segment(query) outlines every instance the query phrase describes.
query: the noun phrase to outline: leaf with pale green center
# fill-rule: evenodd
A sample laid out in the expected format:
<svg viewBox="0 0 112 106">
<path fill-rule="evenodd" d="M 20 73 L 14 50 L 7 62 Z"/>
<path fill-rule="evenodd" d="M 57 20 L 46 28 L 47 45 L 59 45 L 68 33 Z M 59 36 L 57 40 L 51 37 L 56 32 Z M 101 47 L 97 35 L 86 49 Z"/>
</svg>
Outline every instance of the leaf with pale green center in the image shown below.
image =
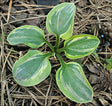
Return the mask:
<svg viewBox="0 0 112 106">
<path fill-rule="evenodd" d="M 47 78 L 51 71 L 51 65 L 48 58 L 53 54 L 49 53 L 44 54 L 39 51 L 35 50 L 30 50 L 30 51 L 18 60 L 16 62 L 13 67 L 13 76 L 16 82 L 20 84 L 20 85 L 27 86 L 32 86 L 38 84 L 44 80 L 46 78 Z"/>
<path fill-rule="evenodd" d="M 44 32 L 39 28 L 35 26 L 29 25 L 26 25 L 19 27 L 13 30 L 8 36 L 8 42 L 12 45 L 20 44 L 24 44 L 28 46 L 33 48 L 37 48 L 41 46 L 45 43 L 44 34 Z"/>
<path fill-rule="evenodd" d="M 55 35 L 58 36 L 59 36 L 63 39 L 67 39 L 72 36 L 73 30 L 73 26 L 75 11 L 76 9 L 74 4 L 72 3 L 64 3 L 60 4 L 53 8 L 49 13 L 47 17 L 46 24 L 47 29 L 50 33 Z"/>
<path fill-rule="evenodd" d="M 72 62 L 68 62 L 70 63 L 66 63 L 60 67 L 56 73 L 56 81 L 59 88 L 65 96 L 72 100 L 73 101 L 80 103 L 84 103 L 92 101 L 93 93 L 92 87 L 91 86 L 86 78 L 86 77 L 81 67 L 78 63 Z"/>
<path fill-rule="evenodd" d="M 88 35 L 84 34 L 86 35 L 78 35 L 74 36 L 69 39 L 65 41 L 63 50 L 65 51 L 65 56 L 71 59 L 75 59 L 83 57 L 88 55 L 92 53 L 98 46 L 100 42 L 98 38 L 96 36 Z"/>
</svg>

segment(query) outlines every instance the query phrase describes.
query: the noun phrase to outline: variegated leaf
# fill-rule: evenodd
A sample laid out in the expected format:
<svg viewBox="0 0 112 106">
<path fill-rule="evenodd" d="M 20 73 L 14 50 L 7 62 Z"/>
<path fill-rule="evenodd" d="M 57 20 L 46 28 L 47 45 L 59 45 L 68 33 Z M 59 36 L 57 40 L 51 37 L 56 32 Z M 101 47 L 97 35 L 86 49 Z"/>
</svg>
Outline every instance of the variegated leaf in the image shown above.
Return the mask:
<svg viewBox="0 0 112 106">
<path fill-rule="evenodd" d="M 13 67 L 13 76 L 16 82 L 20 84 L 20 85 L 27 86 L 32 86 L 37 84 L 41 82 L 46 78 L 47 78 L 51 71 L 51 65 L 48 59 L 49 56 L 51 56 L 51 53 L 44 54 L 39 51 L 35 50 L 30 50 L 30 51 L 18 60 L 16 62 Z"/>
<path fill-rule="evenodd" d="M 44 32 L 39 28 L 35 26 L 29 25 L 26 25 L 19 27 L 13 30 L 8 36 L 8 42 L 12 45 L 21 44 L 25 44 L 30 47 L 35 48 L 37 48 L 41 46 L 45 43 L 44 34 Z"/>
<path fill-rule="evenodd" d="M 93 93 L 92 87 L 91 86 L 86 78 L 86 77 L 81 67 L 78 63 L 72 62 L 68 62 L 70 63 L 65 63 L 65 65 L 62 65 L 58 70 L 56 73 L 56 81 L 59 88 L 65 96 L 72 100 L 73 101 L 80 103 L 84 103 L 92 101 Z"/>
<path fill-rule="evenodd" d="M 90 35 L 85 35 L 87 34 L 83 35 L 76 35 L 65 41 L 63 50 L 65 51 L 65 56 L 71 59 L 75 59 L 83 57 L 88 55 L 92 53 L 98 46 L 100 42 L 98 38 L 94 36 Z"/>
<path fill-rule="evenodd" d="M 67 39 L 72 36 L 73 29 L 73 25 L 75 12 L 76 8 L 75 10 L 75 5 L 72 3 L 63 3 L 61 4 L 60 4 L 53 8 L 49 13 L 47 17 L 46 25 L 47 29 L 50 33 L 55 35 L 58 36 L 59 36 L 63 39 Z"/>
</svg>

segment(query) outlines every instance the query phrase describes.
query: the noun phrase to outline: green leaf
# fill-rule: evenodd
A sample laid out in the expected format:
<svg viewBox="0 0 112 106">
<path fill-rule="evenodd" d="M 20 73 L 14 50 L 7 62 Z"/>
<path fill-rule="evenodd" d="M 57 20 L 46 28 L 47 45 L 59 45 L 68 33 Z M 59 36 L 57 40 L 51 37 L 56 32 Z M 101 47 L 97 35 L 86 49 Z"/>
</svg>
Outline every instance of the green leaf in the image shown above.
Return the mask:
<svg viewBox="0 0 112 106">
<path fill-rule="evenodd" d="M 80 58 L 86 56 L 90 54 L 96 49 L 100 42 L 98 38 L 94 36 L 90 35 L 85 35 L 87 34 L 83 35 L 77 35 L 72 37 L 68 40 L 65 41 L 64 45 L 64 49 L 66 57 L 70 58 L 71 59 L 75 59 Z"/>
<path fill-rule="evenodd" d="M 48 59 L 50 55 L 51 56 L 52 54 L 50 53 L 44 54 L 39 51 L 35 50 L 30 50 L 30 51 L 18 60 L 16 62 L 13 67 L 13 76 L 15 80 L 15 81 L 21 85 L 26 86 L 32 86 L 38 84 L 44 80 L 46 78 L 47 78 L 51 71 L 51 65 Z"/>
<path fill-rule="evenodd" d="M 68 62 L 70 63 L 65 63 L 65 65 L 62 65 L 58 70 L 56 73 L 56 81 L 59 88 L 65 96 L 72 100 L 73 101 L 80 103 L 84 103 L 92 101 L 93 93 L 92 87 L 91 86 L 86 78 L 86 77 L 81 67 L 78 63 L 72 62 Z"/>
<path fill-rule="evenodd" d="M 107 64 L 107 70 L 109 70 L 110 71 L 112 67 L 110 64 Z"/>
<path fill-rule="evenodd" d="M 76 9 L 74 4 L 72 3 L 64 3 L 60 4 L 53 8 L 49 13 L 47 17 L 46 24 L 47 29 L 50 33 L 55 35 L 58 36 L 59 36 L 63 39 L 67 39 L 72 36 L 73 28 L 74 19 L 75 11 Z"/>
<path fill-rule="evenodd" d="M 108 59 L 106 59 L 106 62 L 112 66 L 112 58 Z"/>
<path fill-rule="evenodd" d="M 20 44 L 24 44 L 28 46 L 33 48 L 37 48 L 41 46 L 45 43 L 44 36 L 44 32 L 39 28 L 35 26 L 28 25 L 24 25 L 24 26 L 19 27 L 13 30 L 8 36 L 8 42 L 12 45 Z"/>
</svg>

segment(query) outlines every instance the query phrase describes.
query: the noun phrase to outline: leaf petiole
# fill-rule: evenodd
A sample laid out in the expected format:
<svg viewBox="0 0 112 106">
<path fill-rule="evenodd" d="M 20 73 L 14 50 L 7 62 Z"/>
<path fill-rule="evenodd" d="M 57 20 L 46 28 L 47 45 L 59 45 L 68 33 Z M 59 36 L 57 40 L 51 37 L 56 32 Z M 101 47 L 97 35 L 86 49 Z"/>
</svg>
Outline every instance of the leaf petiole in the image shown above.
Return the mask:
<svg viewBox="0 0 112 106">
<path fill-rule="evenodd" d="M 45 43 L 48 45 L 52 52 L 54 52 L 54 49 L 52 45 L 45 39 Z"/>
<path fill-rule="evenodd" d="M 65 64 L 65 63 L 62 57 L 57 53 L 56 55 L 60 62 L 63 67 Z"/>
<path fill-rule="evenodd" d="M 49 57 L 54 55 L 54 52 L 48 52 L 44 54 L 46 57 Z"/>
<path fill-rule="evenodd" d="M 56 41 L 55 48 L 58 49 L 59 47 L 60 41 L 60 37 L 58 36 L 56 37 Z"/>
<path fill-rule="evenodd" d="M 65 47 L 61 48 L 60 48 L 55 51 L 58 53 L 60 53 L 64 51 L 65 49 Z"/>
</svg>

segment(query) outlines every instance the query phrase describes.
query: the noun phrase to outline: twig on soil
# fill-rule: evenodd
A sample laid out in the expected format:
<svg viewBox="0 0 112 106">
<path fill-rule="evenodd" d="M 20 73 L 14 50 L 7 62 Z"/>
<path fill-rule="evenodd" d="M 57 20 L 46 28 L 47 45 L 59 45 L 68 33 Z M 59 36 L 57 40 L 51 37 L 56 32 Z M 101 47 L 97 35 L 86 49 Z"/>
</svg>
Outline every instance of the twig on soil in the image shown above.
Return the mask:
<svg viewBox="0 0 112 106">
<path fill-rule="evenodd" d="M 35 19 L 39 18 L 48 17 L 45 15 L 39 15 L 36 17 L 34 17 L 22 19 L 18 19 L 14 21 L 8 22 L 10 23 L 5 23 L 4 25 L 10 24 L 21 21 L 26 20 Z"/>
<path fill-rule="evenodd" d="M 47 101 L 49 92 L 50 92 L 52 80 L 52 76 L 50 82 L 46 95 L 45 102 L 45 106 L 47 106 Z"/>
<path fill-rule="evenodd" d="M 106 55 L 112 55 L 112 52 L 98 52 L 98 54 L 106 54 L 104 55 L 108 54 Z"/>
<path fill-rule="evenodd" d="M 9 106 L 14 106 L 14 104 L 12 100 L 8 86 L 8 81 L 6 84 L 7 95 L 8 95 Z"/>
<path fill-rule="evenodd" d="M 31 98 L 38 102 L 41 106 L 45 105 L 40 101 L 39 102 L 39 98 L 34 95 L 30 90 L 24 87 L 21 88 L 23 88 L 30 94 Z"/>
<path fill-rule="evenodd" d="M 8 23 L 10 16 L 11 9 L 12 5 L 12 0 L 10 0 L 9 5 L 8 13 L 7 22 Z"/>
</svg>

